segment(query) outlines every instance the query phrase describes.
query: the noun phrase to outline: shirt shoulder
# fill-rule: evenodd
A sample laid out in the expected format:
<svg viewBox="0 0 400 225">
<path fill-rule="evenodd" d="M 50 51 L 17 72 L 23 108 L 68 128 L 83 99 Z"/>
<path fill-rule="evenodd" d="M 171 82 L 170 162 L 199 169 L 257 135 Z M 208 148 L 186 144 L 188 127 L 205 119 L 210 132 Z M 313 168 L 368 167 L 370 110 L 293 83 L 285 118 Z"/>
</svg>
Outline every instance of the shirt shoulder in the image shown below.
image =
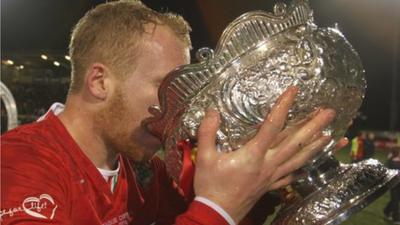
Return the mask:
<svg viewBox="0 0 400 225">
<path fill-rule="evenodd" d="M 2 196 L 1 200 L 2 214 L 2 218 L 6 222 L 12 222 L 36 219 L 40 220 L 44 219 L 65 220 L 61 212 L 67 209 L 64 206 L 68 192 L 69 184 L 68 171 L 65 167 L 62 152 L 57 146 L 57 142 L 54 138 L 55 133 L 51 129 L 45 122 L 39 122 L 21 126 L 6 133 L 1 138 L 1 184 Z M 6 213 L 13 209 L 16 213 Z"/>
<path fill-rule="evenodd" d="M 49 125 L 47 121 L 43 121 L 41 122 L 36 122 L 18 127 L 8 132 L 1 136 L 1 154 L 2 160 L 6 165 L 15 167 L 20 164 L 32 161 L 36 162 L 37 164 L 42 163 L 49 163 L 58 164 L 63 162 L 63 149 L 61 143 L 59 143 L 55 137 L 57 132 Z"/>
</svg>

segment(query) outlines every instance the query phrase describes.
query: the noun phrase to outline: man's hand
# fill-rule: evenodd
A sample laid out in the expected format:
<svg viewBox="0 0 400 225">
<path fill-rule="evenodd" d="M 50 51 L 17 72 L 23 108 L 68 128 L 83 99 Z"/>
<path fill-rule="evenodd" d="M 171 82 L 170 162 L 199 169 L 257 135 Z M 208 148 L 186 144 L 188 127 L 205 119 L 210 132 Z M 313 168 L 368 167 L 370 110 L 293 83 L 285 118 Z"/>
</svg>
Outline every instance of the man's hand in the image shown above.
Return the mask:
<svg viewBox="0 0 400 225">
<path fill-rule="evenodd" d="M 209 109 L 201 124 L 198 134 L 198 153 L 196 161 L 196 169 L 194 181 L 195 194 L 213 201 L 224 209 L 238 223 L 265 192 L 285 186 L 295 180 L 291 173 L 300 167 L 327 144 L 332 139 L 322 135 L 321 131 L 335 118 L 335 112 L 330 109 L 320 109 L 313 118 L 300 125 L 297 130 L 282 134 L 282 131 L 289 109 L 293 104 L 298 88 L 292 87 L 283 93 L 263 123 L 255 137 L 238 150 L 227 153 L 218 153 L 215 144 L 216 135 L 219 125 L 219 114 L 215 111 Z"/>
</svg>

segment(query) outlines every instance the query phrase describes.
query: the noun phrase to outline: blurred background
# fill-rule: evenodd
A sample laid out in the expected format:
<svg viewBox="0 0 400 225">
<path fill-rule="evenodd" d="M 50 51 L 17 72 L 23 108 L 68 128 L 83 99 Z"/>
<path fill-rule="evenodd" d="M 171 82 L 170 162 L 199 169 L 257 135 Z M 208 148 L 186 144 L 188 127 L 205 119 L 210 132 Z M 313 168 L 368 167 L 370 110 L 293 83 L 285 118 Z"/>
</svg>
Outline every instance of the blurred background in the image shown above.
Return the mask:
<svg viewBox="0 0 400 225">
<path fill-rule="evenodd" d="M 53 102 L 64 102 L 68 89 L 70 70 L 68 51 L 69 36 L 73 26 L 86 11 L 98 4 L 104 3 L 104 0 L 1 0 L 1 81 L 9 88 L 15 99 L 18 111 L 18 123 L 22 124 L 33 121 L 43 114 Z M 354 122 L 347 135 L 351 140 L 361 133 L 371 134 L 371 140 L 374 147 L 372 156 L 385 162 L 387 154 L 399 143 L 400 119 L 400 79 L 399 75 L 400 31 L 400 0 L 331 0 L 327 1 L 310 0 L 316 23 L 321 26 L 332 26 L 336 23 L 350 42 L 359 53 L 365 67 L 368 86 L 364 102 Z M 264 10 L 271 11 L 276 0 L 142 0 L 145 4 L 156 10 L 176 12 L 188 20 L 192 27 L 193 56 L 196 50 L 205 46 L 214 48 L 224 28 L 234 19 L 244 13 L 253 10 Z M 387 194 L 361 213 L 352 218 L 344 224 L 388 224 L 381 212 L 388 199 Z M 1 106 L 1 132 L 7 131 L 7 114 L 2 101 Z M 351 145 L 339 153 L 338 158 L 347 162 L 354 160 L 350 154 Z M 368 157 L 365 152 L 362 157 Z"/>
</svg>

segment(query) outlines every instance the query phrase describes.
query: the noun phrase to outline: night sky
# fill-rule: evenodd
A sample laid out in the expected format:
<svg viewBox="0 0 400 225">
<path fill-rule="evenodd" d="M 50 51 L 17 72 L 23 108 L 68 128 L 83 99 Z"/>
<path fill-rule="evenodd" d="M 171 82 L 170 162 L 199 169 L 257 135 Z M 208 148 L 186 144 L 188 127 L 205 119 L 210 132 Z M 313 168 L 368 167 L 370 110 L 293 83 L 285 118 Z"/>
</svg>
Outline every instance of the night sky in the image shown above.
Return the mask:
<svg viewBox="0 0 400 225">
<path fill-rule="evenodd" d="M 395 98 L 393 98 L 393 87 L 400 89 L 399 69 L 400 29 L 400 1 L 396 0 L 333 0 L 327 1 L 311 0 L 311 5 L 314 10 L 316 23 L 323 26 L 331 26 L 337 22 L 341 30 L 359 53 L 366 71 L 368 86 L 365 100 L 360 110 L 361 116 L 356 119 L 354 126 L 358 128 L 378 130 L 387 130 L 391 128 L 400 131 L 399 115 L 396 123 L 390 125 L 391 109 L 398 109 L 392 115 L 400 114 L 399 108 L 400 90 L 395 91 Z M 54 51 L 67 53 L 67 49 L 70 31 L 72 27 L 84 13 L 95 5 L 105 1 L 96 0 L 38 0 L 34 1 L 18 0 L 1 0 L 1 42 L 2 58 L 14 53 L 20 54 L 37 52 Z M 258 9 L 271 11 L 273 4 L 277 1 L 265 0 L 196 0 L 142 0 L 145 4 L 156 10 L 173 11 L 183 15 L 193 27 L 192 38 L 194 50 L 204 46 L 215 47 L 220 34 L 228 23 L 245 12 Z M 391 108 L 391 103 L 398 106 Z"/>
</svg>

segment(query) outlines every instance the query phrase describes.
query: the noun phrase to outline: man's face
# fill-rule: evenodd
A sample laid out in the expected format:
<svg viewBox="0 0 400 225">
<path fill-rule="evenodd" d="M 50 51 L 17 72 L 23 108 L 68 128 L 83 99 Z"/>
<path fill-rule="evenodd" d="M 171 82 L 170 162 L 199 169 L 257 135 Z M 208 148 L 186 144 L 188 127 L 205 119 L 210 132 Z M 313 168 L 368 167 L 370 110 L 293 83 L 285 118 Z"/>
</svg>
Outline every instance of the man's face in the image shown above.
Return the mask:
<svg viewBox="0 0 400 225">
<path fill-rule="evenodd" d="M 113 148 L 117 152 L 121 152 L 125 153 L 135 160 L 149 159 L 161 146 L 161 142 L 154 136 L 149 133 L 145 128 L 140 125 L 142 121 L 150 116 L 148 109 L 150 106 L 159 104 L 158 97 L 158 89 L 162 81 L 170 71 L 179 66 L 190 63 L 190 56 L 188 47 L 180 40 L 175 35 L 168 27 L 157 25 L 152 33 L 145 33 L 141 44 L 139 56 L 135 62 L 137 68 L 129 74 L 127 79 L 119 82 L 107 107 L 104 112 L 98 113 L 107 124 L 103 124 L 106 143 L 109 148 Z"/>
</svg>

